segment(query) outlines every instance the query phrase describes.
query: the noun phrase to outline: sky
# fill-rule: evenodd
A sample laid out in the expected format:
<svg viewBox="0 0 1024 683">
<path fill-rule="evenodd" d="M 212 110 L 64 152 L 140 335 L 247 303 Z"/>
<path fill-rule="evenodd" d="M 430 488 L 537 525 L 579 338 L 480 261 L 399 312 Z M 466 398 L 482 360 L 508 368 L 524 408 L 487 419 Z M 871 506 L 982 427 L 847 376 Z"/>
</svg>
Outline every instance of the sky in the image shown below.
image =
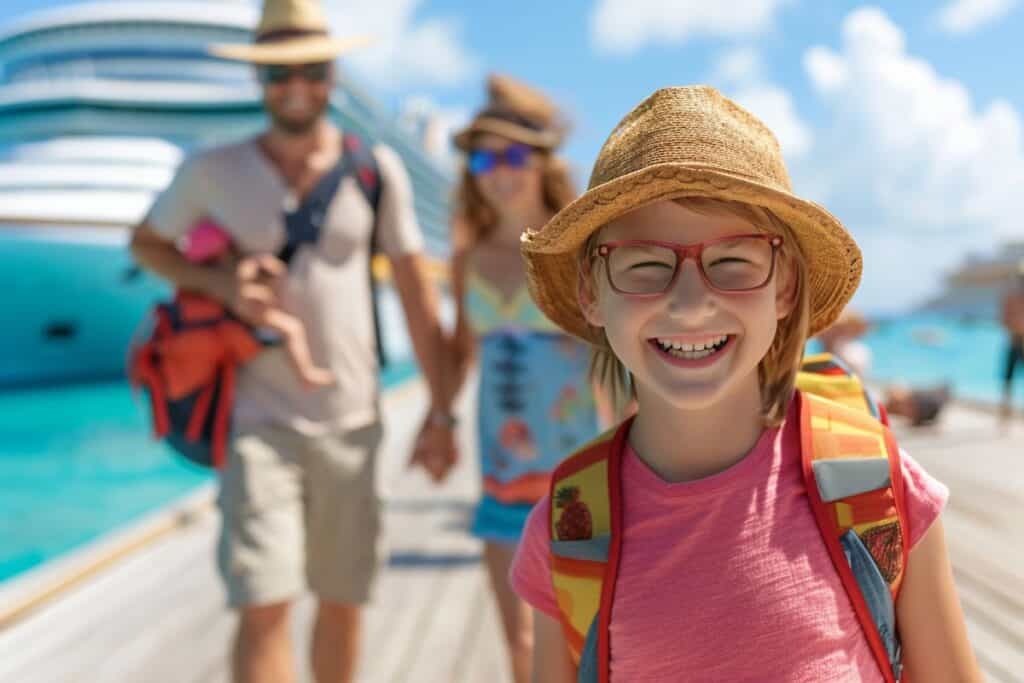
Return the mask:
<svg viewBox="0 0 1024 683">
<path fill-rule="evenodd" d="M 903 0 L 873 4 L 846 1 L 794 0 L 517 0 L 513 3 L 463 0 L 325 0 L 337 34 L 374 34 L 378 42 L 350 60 L 349 67 L 363 86 L 396 111 L 411 106 L 432 111 L 455 129 L 483 103 L 485 75 L 495 70 L 519 77 L 547 92 L 563 106 L 575 128 L 565 150 L 582 190 L 604 138 L 627 112 L 660 86 L 711 83 L 763 119 L 780 139 L 796 193 L 826 206 L 844 222 L 864 251 L 864 279 L 854 303 L 872 313 L 898 312 L 938 292 L 943 277 L 970 253 L 989 253 L 1007 239 L 1024 240 L 1020 219 L 1024 194 L 1024 85 L 1018 65 L 1024 64 L 1024 3 L 1017 0 Z M 72 4 L 74 0 L 5 0 L 0 5 L 0 23 L 29 10 Z"/>
</svg>

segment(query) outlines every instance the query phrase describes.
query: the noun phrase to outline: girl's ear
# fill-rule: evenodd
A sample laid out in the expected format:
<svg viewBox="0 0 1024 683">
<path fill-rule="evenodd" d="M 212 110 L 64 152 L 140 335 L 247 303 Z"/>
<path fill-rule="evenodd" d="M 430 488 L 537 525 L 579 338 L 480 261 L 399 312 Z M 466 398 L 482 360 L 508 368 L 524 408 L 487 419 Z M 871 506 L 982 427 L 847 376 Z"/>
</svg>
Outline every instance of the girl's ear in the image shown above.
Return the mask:
<svg viewBox="0 0 1024 683">
<path fill-rule="evenodd" d="M 798 278 L 798 267 L 792 258 L 782 257 L 779 261 L 779 270 L 777 275 L 775 300 L 777 321 L 787 317 L 794 311 L 797 302 Z"/>
<path fill-rule="evenodd" d="M 603 317 L 597 303 L 596 283 L 592 272 L 581 267 L 578 271 L 577 286 L 577 296 L 582 315 L 591 326 L 598 327 L 604 327 Z"/>
</svg>

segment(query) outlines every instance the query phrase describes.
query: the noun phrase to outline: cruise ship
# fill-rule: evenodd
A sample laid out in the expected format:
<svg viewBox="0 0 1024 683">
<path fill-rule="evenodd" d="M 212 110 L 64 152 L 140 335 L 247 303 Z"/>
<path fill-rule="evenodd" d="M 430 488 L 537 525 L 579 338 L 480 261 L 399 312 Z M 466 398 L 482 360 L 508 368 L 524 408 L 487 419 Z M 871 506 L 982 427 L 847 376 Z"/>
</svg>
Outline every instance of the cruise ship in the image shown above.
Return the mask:
<svg viewBox="0 0 1024 683">
<path fill-rule="evenodd" d="M 946 277 L 944 292 L 921 307 L 926 311 L 952 315 L 967 319 L 998 319 L 1001 297 L 1024 262 L 1024 241 L 1012 241 L 1002 244 L 993 255 L 971 255 L 953 272 Z"/>
<path fill-rule="evenodd" d="M 0 386 L 115 377 L 123 372 L 126 350 L 133 332 L 154 300 L 167 295 L 166 285 L 138 271 L 126 248 L 129 231 L 143 216 L 155 194 L 168 183 L 178 162 L 192 149 L 248 136 L 263 128 L 265 121 L 251 67 L 210 56 L 205 48 L 212 43 L 248 41 L 258 18 L 255 6 L 235 0 L 144 0 L 136 2 L 93 2 L 66 6 L 23 17 L 0 31 L 0 256 L 6 266 L 0 272 L 0 330 Z M 346 77 L 332 98 L 331 115 L 342 127 L 395 148 L 404 160 L 414 183 L 417 213 L 433 254 L 444 254 L 450 174 L 367 93 Z M 383 290 L 387 350 L 397 354 L 406 347 L 394 297 Z"/>
</svg>

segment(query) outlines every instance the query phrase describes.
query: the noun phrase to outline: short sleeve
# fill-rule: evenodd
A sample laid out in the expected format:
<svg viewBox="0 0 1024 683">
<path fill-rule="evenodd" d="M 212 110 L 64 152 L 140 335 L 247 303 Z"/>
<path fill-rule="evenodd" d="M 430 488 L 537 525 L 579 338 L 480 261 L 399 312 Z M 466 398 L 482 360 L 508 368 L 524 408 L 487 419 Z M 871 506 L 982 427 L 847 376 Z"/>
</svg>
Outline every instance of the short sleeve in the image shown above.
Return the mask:
<svg viewBox="0 0 1024 683">
<path fill-rule="evenodd" d="M 145 220 L 146 224 L 163 237 L 170 240 L 175 240 L 185 235 L 198 220 L 204 217 L 207 210 L 202 157 L 194 156 L 186 159 L 179 167 L 169 186 L 156 198 Z"/>
<path fill-rule="evenodd" d="M 401 159 L 395 151 L 388 146 L 378 145 L 374 150 L 381 177 L 381 191 L 377 218 L 378 242 L 380 249 L 389 256 L 398 256 L 423 251 L 424 242 L 414 209 L 414 197 L 409 176 Z"/>
<path fill-rule="evenodd" d="M 551 578 L 550 561 L 550 536 L 547 528 L 550 517 L 550 499 L 546 496 L 535 505 L 529 515 L 511 567 L 509 577 L 511 585 L 516 594 L 533 607 L 556 619 L 560 616 Z"/>
<path fill-rule="evenodd" d="M 925 471 L 922 466 L 901 449 L 901 467 L 904 484 L 909 528 L 909 549 L 913 549 L 924 536 L 935 521 L 948 501 L 949 491 L 947 487 Z"/>
</svg>

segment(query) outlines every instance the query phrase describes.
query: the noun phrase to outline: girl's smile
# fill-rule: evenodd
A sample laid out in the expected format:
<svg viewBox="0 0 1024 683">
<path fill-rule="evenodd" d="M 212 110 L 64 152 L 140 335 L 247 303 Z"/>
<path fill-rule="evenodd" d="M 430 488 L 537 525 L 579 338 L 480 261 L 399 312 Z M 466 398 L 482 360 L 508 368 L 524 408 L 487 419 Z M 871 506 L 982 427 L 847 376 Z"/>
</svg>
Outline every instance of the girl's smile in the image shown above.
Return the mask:
<svg viewBox="0 0 1024 683">
<path fill-rule="evenodd" d="M 651 345 L 665 361 L 678 367 L 691 368 L 702 368 L 712 365 L 728 352 L 736 338 L 735 335 L 716 335 L 710 336 L 702 335 L 697 337 L 695 341 L 685 341 L 679 338 L 661 337 L 649 340 Z"/>
</svg>

